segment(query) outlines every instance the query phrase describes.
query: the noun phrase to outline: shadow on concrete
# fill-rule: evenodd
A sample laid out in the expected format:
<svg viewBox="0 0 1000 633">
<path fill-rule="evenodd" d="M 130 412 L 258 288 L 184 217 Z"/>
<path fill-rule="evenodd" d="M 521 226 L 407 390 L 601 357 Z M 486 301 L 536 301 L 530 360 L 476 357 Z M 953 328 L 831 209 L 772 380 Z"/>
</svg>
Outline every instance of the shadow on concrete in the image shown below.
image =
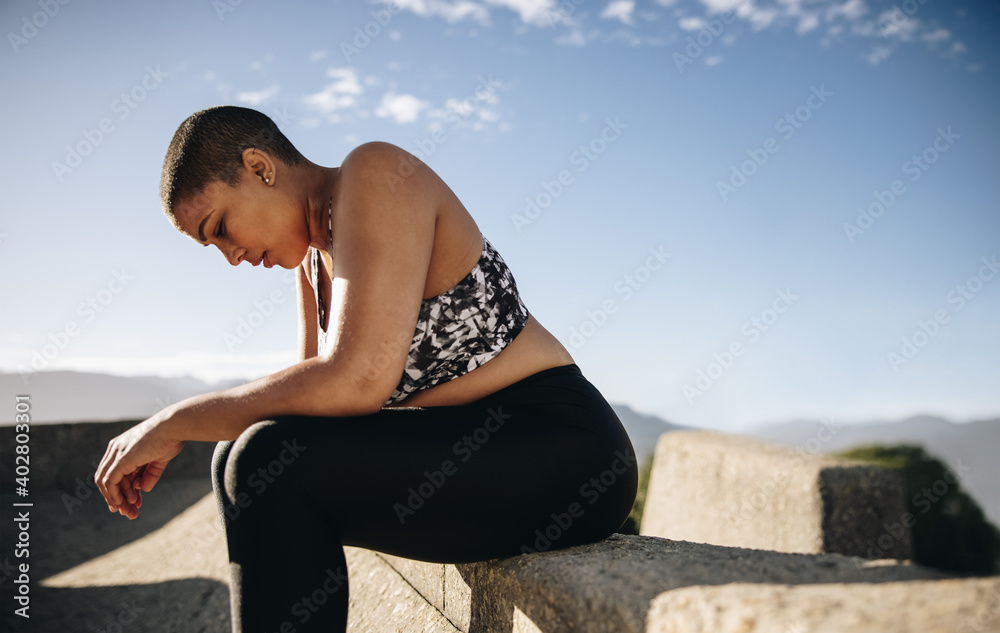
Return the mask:
<svg viewBox="0 0 1000 633">
<path fill-rule="evenodd" d="M 191 578 L 144 585 L 137 585 L 73 588 L 36 587 L 32 589 L 29 620 L 15 615 L 6 599 L 0 620 L 0 629 L 7 633 L 51 633 L 92 632 L 163 633 L 167 632 L 190 633 L 224 633 L 230 631 L 229 600 L 228 586 L 215 580 L 200 578 Z"/>
<path fill-rule="evenodd" d="M 622 625 L 608 630 L 644 630 L 645 613 L 656 597 L 666 591 L 687 587 L 751 583 L 771 585 L 811 585 L 828 583 L 865 584 L 925 580 L 953 577 L 935 570 L 914 565 L 866 565 L 871 561 L 835 554 L 798 554 L 694 543 L 643 536 L 616 534 L 601 542 L 559 550 L 454 566 L 471 590 L 470 633 L 511 633 L 516 608 L 544 631 L 568 626 L 568 631 L 594 617 L 606 622 L 620 620 Z"/>
<path fill-rule="evenodd" d="M 6 528 L 14 525 L 15 511 L 30 511 L 30 544 L 29 555 L 32 579 L 42 579 L 71 568 L 139 539 L 160 528 L 191 505 L 213 490 L 207 472 L 204 479 L 178 479 L 161 481 L 152 491 L 143 494 L 144 501 L 139 518 L 131 521 L 120 515 L 110 513 L 98 491 L 79 501 L 71 492 L 55 489 L 33 492 L 27 500 L 34 505 L 29 508 L 13 507 L 13 503 L 26 500 L 7 492 L 0 494 L 0 523 L 3 527 L 0 540 L 0 578 L 5 577 L 6 558 L 14 565 L 19 561 L 13 557 L 17 531 Z M 0 586 L 7 586 L 7 579 Z"/>
</svg>

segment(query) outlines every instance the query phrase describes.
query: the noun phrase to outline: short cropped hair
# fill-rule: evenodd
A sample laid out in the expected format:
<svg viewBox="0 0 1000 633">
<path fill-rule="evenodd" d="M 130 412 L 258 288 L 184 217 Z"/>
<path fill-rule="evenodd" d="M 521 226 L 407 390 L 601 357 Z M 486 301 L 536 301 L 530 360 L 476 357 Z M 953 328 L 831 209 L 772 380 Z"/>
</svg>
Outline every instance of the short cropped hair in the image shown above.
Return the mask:
<svg viewBox="0 0 1000 633">
<path fill-rule="evenodd" d="M 168 148 L 162 171 L 160 190 L 161 202 L 164 212 L 179 229 L 175 214 L 175 205 L 184 198 L 198 194 L 210 183 L 220 181 L 232 186 L 239 184 L 243 161 L 242 154 L 246 148 L 258 148 L 289 165 L 299 164 L 305 158 L 284 135 L 267 115 L 252 109 L 234 106 L 217 106 L 194 113 L 179 126 Z"/>
</svg>

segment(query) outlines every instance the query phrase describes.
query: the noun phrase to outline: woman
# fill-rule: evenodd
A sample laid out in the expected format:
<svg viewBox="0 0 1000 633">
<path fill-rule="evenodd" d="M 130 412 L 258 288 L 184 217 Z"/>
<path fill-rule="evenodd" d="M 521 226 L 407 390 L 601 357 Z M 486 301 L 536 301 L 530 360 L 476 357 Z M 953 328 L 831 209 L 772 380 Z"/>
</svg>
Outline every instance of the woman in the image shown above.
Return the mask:
<svg viewBox="0 0 1000 633">
<path fill-rule="evenodd" d="M 216 246 L 230 263 L 297 268 L 301 361 L 285 370 L 236 388 L 198 396 L 170 406 L 110 442 L 95 477 L 111 511 L 137 518 L 142 491 L 150 491 L 186 441 L 218 441 L 213 467 L 214 484 L 230 555 L 233 630 L 346 630 L 348 596 L 344 544 L 426 561 L 470 562 L 599 541 L 622 526 L 634 501 L 637 479 L 633 447 L 614 412 L 560 343 L 526 311 L 510 271 L 455 195 L 429 167 L 399 147 L 369 142 L 348 153 L 339 168 L 322 167 L 305 159 L 265 115 L 250 109 L 225 106 L 196 112 L 178 128 L 167 153 L 161 185 L 162 206 L 176 228 L 199 243 Z"/>
</svg>

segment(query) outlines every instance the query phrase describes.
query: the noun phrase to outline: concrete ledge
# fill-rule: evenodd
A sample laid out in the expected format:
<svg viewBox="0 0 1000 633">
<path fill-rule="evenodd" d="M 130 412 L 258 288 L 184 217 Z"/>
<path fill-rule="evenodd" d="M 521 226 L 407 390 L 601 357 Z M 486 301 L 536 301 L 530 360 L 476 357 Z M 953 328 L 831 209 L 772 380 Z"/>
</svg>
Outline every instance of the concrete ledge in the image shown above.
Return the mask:
<svg viewBox="0 0 1000 633">
<path fill-rule="evenodd" d="M 465 565 L 444 565 L 419 562 L 347 547 L 351 600 L 350 629 L 353 633 L 419 631 L 430 633 L 635 633 L 868 632 L 1000 631 L 1000 577 L 961 579 L 896 560 L 871 560 L 834 554 L 803 554 L 749 549 L 642 536 L 615 535 L 596 544 Z M 229 630 L 226 552 L 207 477 L 162 483 L 149 497 L 140 522 L 115 521 L 93 496 L 67 507 L 64 493 L 56 488 L 32 492 L 32 573 L 35 584 L 31 630 L 104 630 L 126 599 L 144 608 L 146 617 L 128 630 L 196 630 L 214 633 Z M 29 630 L 7 610 L 0 614 L 0 630 Z M 4 493 L 0 519 L 11 520 L 13 493 Z M 827 485 L 850 491 L 831 476 Z M 101 439 L 117 431 L 106 426 Z"/>
<path fill-rule="evenodd" d="M 51 424 L 31 424 L 29 433 L 30 459 L 30 486 L 32 490 L 58 488 L 73 494 L 82 484 L 96 491 L 93 481 L 94 472 L 107 447 L 107 442 L 143 420 L 128 420 L 112 422 L 90 422 Z M 198 477 L 209 478 L 214 442 L 188 442 L 183 451 L 171 461 L 164 473 L 163 481 L 179 478 Z M 0 489 L 7 491 L 13 489 L 15 476 L 14 454 L 13 450 L 0 453 Z M 0 445 L 7 447 L 15 445 L 15 426 L 0 426 Z"/>
<path fill-rule="evenodd" d="M 891 582 L 876 584 L 777 586 L 739 583 L 714 587 L 687 588 L 660 594 L 651 605 L 647 633 L 773 631 L 777 633 L 812 633 L 875 632 L 898 633 L 919 632 L 966 633 L 1000 630 L 1000 579 Z"/>
<path fill-rule="evenodd" d="M 902 481 L 896 472 L 860 462 L 819 455 L 742 436 L 708 431 L 678 431 L 662 435 L 657 445 L 640 533 L 647 535 L 723 545 L 800 553 L 833 552 L 857 556 L 882 557 L 905 559 L 913 557 L 909 529 L 902 524 L 906 509 Z"/>
<path fill-rule="evenodd" d="M 208 476 L 198 480 L 191 478 L 162 483 L 150 494 L 139 520 L 134 523 L 108 513 L 102 503 L 88 502 L 66 513 L 58 490 L 33 492 L 31 539 L 31 619 L 14 616 L 13 607 L 0 609 L 0 631 L 7 633 L 53 631 L 123 631 L 130 633 L 173 631 L 227 633 L 231 630 L 226 547 Z M 348 563 L 350 602 L 348 629 L 349 633 L 382 633 L 391 632 L 458 633 L 456 628 L 387 563 L 370 551 L 348 547 L 344 549 Z M 109 624 L 122 609 L 123 600 L 140 610 L 141 617 L 124 627 Z M 10 571 L 0 567 L 0 592 L 6 605 L 15 605 Z M 18 500 L 12 493 L 0 494 L 0 516 L 6 525 L 13 522 L 11 503 Z M 3 540 L 4 556 L 13 550 L 12 542 Z M 9 565 L 18 562 L 10 555 Z"/>
<path fill-rule="evenodd" d="M 399 631 L 429 633 L 460 633 L 458 629 L 416 591 L 411 585 L 383 560 L 369 551 L 358 548 L 346 547 L 345 552 L 349 569 L 350 597 L 348 633 L 381 633 Z"/>
<path fill-rule="evenodd" d="M 965 618 L 1000 598 L 1000 578 L 948 579 L 943 573 L 898 561 L 872 561 L 835 554 L 808 555 L 744 549 L 639 536 L 615 534 L 601 543 L 474 564 L 446 565 L 419 562 L 373 553 L 388 563 L 462 633 L 504 632 L 519 633 L 636 633 L 704 631 L 843 631 L 848 623 L 853 633 L 895 631 L 936 631 L 945 622 L 953 631 Z"/>
</svg>

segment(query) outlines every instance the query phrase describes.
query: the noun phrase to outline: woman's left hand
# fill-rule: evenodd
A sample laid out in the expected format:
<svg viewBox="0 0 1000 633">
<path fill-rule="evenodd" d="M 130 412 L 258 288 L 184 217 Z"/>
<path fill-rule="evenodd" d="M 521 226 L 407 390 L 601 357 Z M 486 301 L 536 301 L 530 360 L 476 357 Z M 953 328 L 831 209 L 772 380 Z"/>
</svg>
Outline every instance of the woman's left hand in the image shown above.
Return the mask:
<svg viewBox="0 0 1000 633">
<path fill-rule="evenodd" d="M 165 432 L 170 415 L 164 410 L 111 440 L 95 474 L 95 481 L 106 501 L 111 512 L 117 512 L 131 519 L 137 518 L 141 502 L 141 491 L 151 491 L 159 480 L 168 462 L 180 452 L 185 445 L 184 441 L 168 438 Z"/>
</svg>

